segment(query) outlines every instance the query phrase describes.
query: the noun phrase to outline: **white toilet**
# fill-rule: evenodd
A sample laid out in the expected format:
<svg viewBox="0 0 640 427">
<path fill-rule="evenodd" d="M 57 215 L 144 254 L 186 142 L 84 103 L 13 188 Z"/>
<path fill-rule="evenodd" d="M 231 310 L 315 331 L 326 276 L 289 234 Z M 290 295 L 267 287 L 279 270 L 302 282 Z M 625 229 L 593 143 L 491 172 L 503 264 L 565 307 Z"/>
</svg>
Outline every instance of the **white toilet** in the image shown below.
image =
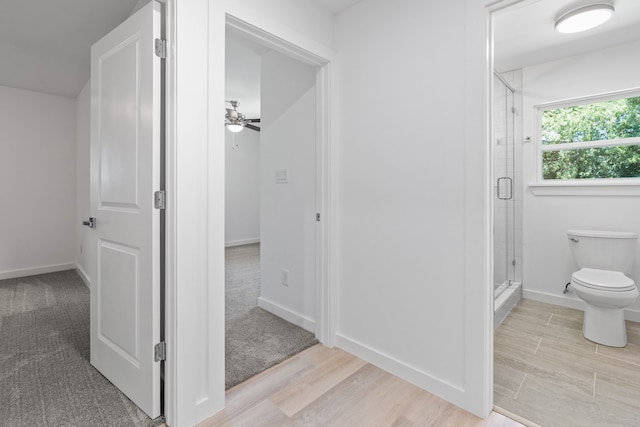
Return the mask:
<svg viewBox="0 0 640 427">
<path fill-rule="evenodd" d="M 623 309 L 634 303 L 640 293 L 633 280 L 625 275 L 630 272 L 635 254 L 638 234 L 631 232 L 622 232 L 583 230 L 568 230 L 568 234 L 570 247 L 574 258 L 580 269 L 572 274 L 571 284 L 577 295 L 587 304 L 584 312 L 583 331 L 584 337 L 591 341 L 608 346 L 623 347 L 627 345 L 627 339 Z"/>
</svg>

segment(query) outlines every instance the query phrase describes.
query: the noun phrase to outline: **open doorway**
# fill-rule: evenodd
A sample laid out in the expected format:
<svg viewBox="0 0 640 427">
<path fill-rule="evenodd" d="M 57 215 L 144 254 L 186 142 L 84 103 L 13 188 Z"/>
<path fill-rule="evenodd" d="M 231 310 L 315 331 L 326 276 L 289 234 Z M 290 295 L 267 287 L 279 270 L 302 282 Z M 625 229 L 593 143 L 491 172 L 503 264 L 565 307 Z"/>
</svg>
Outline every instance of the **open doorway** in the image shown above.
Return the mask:
<svg viewBox="0 0 640 427">
<path fill-rule="evenodd" d="M 318 342 L 315 337 L 317 279 L 316 255 L 317 220 L 316 123 L 317 90 L 316 83 L 317 67 L 309 65 L 247 38 L 237 31 L 228 28 L 226 36 L 226 68 L 225 93 L 227 113 L 225 136 L 225 275 L 226 389 Z M 233 118 L 245 116 L 237 133 L 230 130 Z"/>
<path fill-rule="evenodd" d="M 523 166 L 517 180 L 522 205 L 514 219 L 521 224 L 522 240 L 516 246 L 516 252 L 521 250 L 523 300 L 510 311 L 504 312 L 506 319 L 494 332 L 494 401 L 496 411 L 521 417 L 537 425 L 635 425 L 640 423 L 637 403 L 627 398 L 640 390 L 636 352 L 640 342 L 640 303 L 636 302 L 625 311 L 628 342 L 625 347 L 611 347 L 585 339 L 583 331 L 585 305 L 567 283 L 578 268 L 573 259 L 566 232 L 576 228 L 638 232 L 637 218 L 625 214 L 638 209 L 638 199 L 619 194 L 621 185 L 633 185 L 637 175 L 622 183 L 613 176 L 596 177 L 588 174 L 600 164 L 624 165 L 624 157 L 610 161 L 604 155 L 579 162 L 563 155 L 586 153 L 607 142 L 607 127 L 603 126 L 598 137 L 579 137 L 585 124 L 597 119 L 594 113 L 577 120 L 575 114 L 559 120 L 541 115 L 541 111 L 558 111 L 563 102 L 569 107 L 591 104 L 601 98 L 631 93 L 637 97 L 640 77 L 631 71 L 640 65 L 637 56 L 628 54 L 640 48 L 640 33 L 628 31 L 638 26 L 639 3 L 626 0 L 615 1 L 615 14 L 604 24 L 586 31 L 567 34 L 553 28 L 582 3 L 571 0 L 498 1 L 492 15 L 494 50 L 491 56 L 496 70 L 508 81 L 517 100 L 515 118 L 522 130 L 515 132 L 516 158 Z M 569 122 L 574 130 L 554 139 L 546 137 L 550 129 L 564 129 Z M 574 166 L 589 171 L 580 175 L 568 175 Z M 637 282 L 640 271 L 635 265 L 629 276 Z M 609 122 L 625 123 L 608 111 Z M 493 118 L 499 115 L 494 101 Z"/>
</svg>

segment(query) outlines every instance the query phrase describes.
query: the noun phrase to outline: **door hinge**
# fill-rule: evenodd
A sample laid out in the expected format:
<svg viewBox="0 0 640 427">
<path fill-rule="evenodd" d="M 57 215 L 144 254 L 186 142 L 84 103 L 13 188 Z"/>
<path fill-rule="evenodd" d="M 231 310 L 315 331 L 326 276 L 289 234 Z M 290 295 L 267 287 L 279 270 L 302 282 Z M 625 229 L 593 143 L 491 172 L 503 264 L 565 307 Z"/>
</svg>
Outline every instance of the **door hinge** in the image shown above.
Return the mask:
<svg viewBox="0 0 640 427">
<path fill-rule="evenodd" d="M 166 208 L 166 195 L 165 191 L 161 190 L 160 191 L 156 191 L 154 194 L 154 207 L 157 209 L 162 209 L 162 210 Z"/>
<path fill-rule="evenodd" d="M 157 38 L 155 40 L 155 55 L 162 59 L 166 59 L 167 49 L 167 45 L 166 40 L 165 40 Z"/>
<path fill-rule="evenodd" d="M 165 341 L 157 343 L 154 347 L 154 358 L 155 362 L 164 361 L 166 360 L 166 342 L 163 342 Z"/>
<path fill-rule="evenodd" d="M 316 222 L 320 222 L 320 213 L 316 213 Z"/>
</svg>

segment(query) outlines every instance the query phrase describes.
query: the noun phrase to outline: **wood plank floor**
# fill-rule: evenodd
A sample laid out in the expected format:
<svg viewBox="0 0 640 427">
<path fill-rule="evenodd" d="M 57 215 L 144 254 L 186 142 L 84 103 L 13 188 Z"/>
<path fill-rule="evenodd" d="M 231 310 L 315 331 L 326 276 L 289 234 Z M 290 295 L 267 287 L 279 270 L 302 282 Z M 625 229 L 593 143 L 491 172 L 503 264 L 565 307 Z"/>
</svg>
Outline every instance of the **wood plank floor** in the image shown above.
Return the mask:
<svg viewBox="0 0 640 427">
<path fill-rule="evenodd" d="M 546 427 L 595 426 L 640 426 L 640 324 L 627 321 L 628 345 L 624 348 L 615 348 L 599 345 L 585 339 L 582 334 L 583 312 L 530 300 L 522 300 L 496 330 L 494 336 L 494 404 L 535 423 Z"/>
<path fill-rule="evenodd" d="M 519 427 L 523 425 L 495 412 L 484 420 L 469 413 L 340 349 L 329 349 L 321 345 L 317 345 L 227 391 L 225 410 L 199 424 L 199 427 L 234 426 L 266 427 L 273 426 L 365 426 L 369 427 L 378 426 L 408 427 L 413 426 L 464 427 Z"/>
</svg>

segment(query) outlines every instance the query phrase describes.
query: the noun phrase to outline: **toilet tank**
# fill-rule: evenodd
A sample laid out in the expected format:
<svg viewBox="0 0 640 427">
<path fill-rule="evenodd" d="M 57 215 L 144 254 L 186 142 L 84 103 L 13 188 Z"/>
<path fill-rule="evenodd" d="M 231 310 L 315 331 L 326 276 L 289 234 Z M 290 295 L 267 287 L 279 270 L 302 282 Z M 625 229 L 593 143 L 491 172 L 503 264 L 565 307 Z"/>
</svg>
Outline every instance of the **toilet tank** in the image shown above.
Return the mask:
<svg viewBox="0 0 640 427">
<path fill-rule="evenodd" d="M 569 239 L 569 243 L 574 259 L 580 268 L 591 268 L 618 271 L 629 274 L 634 260 L 636 249 L 636 241 L 638 237 L 637 233 L 631 232 L 584 230 L 568 230 L 567 234 Z"/>
</svg>

